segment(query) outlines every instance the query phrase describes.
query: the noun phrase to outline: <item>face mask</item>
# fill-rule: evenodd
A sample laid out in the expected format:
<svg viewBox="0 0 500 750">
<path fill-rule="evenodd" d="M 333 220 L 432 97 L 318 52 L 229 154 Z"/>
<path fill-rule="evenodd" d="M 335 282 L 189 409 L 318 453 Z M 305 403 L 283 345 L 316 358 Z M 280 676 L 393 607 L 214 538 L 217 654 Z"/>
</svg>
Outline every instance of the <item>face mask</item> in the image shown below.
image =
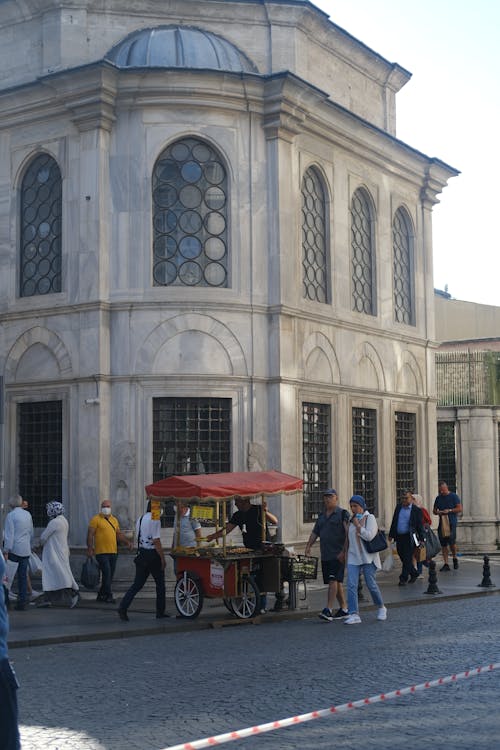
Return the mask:
<svg viewBox="0 0 500 750">
<path fill-rule="evenodd" d="M 363 518 L 363 514 L 361 513 L 357 513 L 356 516 L 357 519 L 359 520 Z"/>
<path fill-rule="evenodd" d="M 110 515 L 111 513 L 111 508 L 109 507 L 102 507 L 101 509 L 101 513 L 104 515 Z"/>
</svg>

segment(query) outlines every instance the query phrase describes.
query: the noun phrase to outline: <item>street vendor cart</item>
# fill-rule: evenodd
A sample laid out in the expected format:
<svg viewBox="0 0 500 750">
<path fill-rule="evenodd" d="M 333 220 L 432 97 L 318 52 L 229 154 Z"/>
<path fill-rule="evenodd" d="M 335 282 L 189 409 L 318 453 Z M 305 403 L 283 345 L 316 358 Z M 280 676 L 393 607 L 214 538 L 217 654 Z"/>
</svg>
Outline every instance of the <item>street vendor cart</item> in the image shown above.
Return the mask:
<svg viewBox="0 0 500 750">
<path fill-rule="evenodd" d="M 153 501 L 175 501 L 177 518 L 180 518 L 180 504 L 189 504 L 191 516 L 200 519 L 221 531 L 222 544 L 205 545 L 202 539 L 193 547 L 181 547 L 179 543 L 180 523 L 176 524 L 171 552 L 174 561 L 177 580 L 174 592 L 174 598 L 177 611 L 183 618 L 195 619 L 202 610 L 204 598 L 221 598 L 229 611 L 237 617 L 245 619 L 253 617 L 258 610 L 261 592 L 279 592 L 283 582 L 294 576 L 284 545 L 266 542 L 266 523 L 262 523 L 262 544 L 258 550 L 229 545 L 226 538 L 225 527 L 228 516 L 228 504 L 236 497 L 252 498 L 301 492 L 302 479 L 276 471 L 173 476 L 159 481 L 146 487 L 147 496 Z M 255 574 L 257 570 L 261 591 L 257 584 Z"/>
</svg>

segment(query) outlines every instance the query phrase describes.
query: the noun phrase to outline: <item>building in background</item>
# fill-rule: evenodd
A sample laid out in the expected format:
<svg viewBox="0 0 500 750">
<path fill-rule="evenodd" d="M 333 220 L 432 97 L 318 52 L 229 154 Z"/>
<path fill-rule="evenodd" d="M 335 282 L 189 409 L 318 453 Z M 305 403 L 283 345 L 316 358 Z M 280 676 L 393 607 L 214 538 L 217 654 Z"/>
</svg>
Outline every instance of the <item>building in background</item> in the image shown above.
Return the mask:
<svg viewBox="0 0 500 750">
<path fill-rule="evenodd" d="M 436 334 L 441 343 L 436 354 L 436 371 L 438 402 L 438 421 L 437 426 L 439 475 L 447 481 L 450 489 L 456 490 L 462 499 L 463 517 L 459 526 L 459 544 L 462 549 L 494 550 L 498 548 L 500 521 L 500 308 L 451 299 L 449 295 L 436 292 Z"/>
<path fill-rule="evenodd" d="M 437 197 L 456 170 L 396 139 L 396 95 L 411 75 L 338 27 L 322 12 L 304 0 L 154 0 L 2 1 L 0 9 L 0 362 L 5 394 L 3 469 L 7 494 L 18 490 L 30 499 L 36 525 L 44 524 L 44 502 L 61 497 L 68 508 L 73 547 L 84 544 L 86 526 L 102 498 L 111 497 L 124 529 L 143 507 L 144 485 L 169 474 L 275 468 L 305 477 L 304 497 L 273 500 L 286 542 L 306 539 L 322 504 L 322 489 L 335 485 L 343 503 L 354 491 L 363 494 L 384 525 L 402 488 L 411 485 L 425 497 L 433 496 L 437 474 L 431 213 Z"/>
</svg>

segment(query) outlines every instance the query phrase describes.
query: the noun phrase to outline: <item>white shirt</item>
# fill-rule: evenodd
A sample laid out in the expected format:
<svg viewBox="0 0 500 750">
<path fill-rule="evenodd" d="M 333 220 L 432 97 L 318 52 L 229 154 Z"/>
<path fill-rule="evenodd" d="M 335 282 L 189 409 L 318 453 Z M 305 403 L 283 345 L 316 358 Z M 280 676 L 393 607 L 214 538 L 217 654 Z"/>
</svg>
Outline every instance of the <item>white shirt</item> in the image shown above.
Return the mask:
<svg viewBox="0 0 500 750">
<path fill-rule="evenodd" d="M 347 565 L 360 565 L 374 563 L 377 569 L 381 569 L 381 565 L 379 553 L 369 553 L 357 533 L 356 528 L 353 523 L 349 523 L 349 543 L 347 561 Z M 374 515 L 364 511 L 360 536 L 368 541 L 374 538 L 378 530 L 378 526 Z"/>
<path fill-rule="evenodd" d="M 153 542 L 154 539 L 160 539 L 161 525 L 161 521 L 153 521 L 151 517 L 151 513 L 147 511 L 136 523 L 136 531 L 139 541 L 139 548 L 148 549 L 155 549 L 155 546 Z"/>
<path fill-rule="evenodd" d="M 196 547 L 196 536 L 195 531 L 201 528 L 201 525 L 197 519 L 190 518 L 190 508 L 188 508 L 186 514 L 180 516 L 180 530 L 179 545 L 186 547 Z M 177 513 L 177 509 L 175 509 L 176 515 L 174 525 L 174 546 L 177 541 L 177 528 L 178 522 Z"/>
<path fill-rule="evenodd" d="M 31 546 L 33 535 L 33 523 L 31 514 L 21 507 L 17 507 L 8 513 L 5 520 L 4 539 L 4 551 L 13 553 L 21 557 L 29 557 L 31 553 Z"/>
</svg>

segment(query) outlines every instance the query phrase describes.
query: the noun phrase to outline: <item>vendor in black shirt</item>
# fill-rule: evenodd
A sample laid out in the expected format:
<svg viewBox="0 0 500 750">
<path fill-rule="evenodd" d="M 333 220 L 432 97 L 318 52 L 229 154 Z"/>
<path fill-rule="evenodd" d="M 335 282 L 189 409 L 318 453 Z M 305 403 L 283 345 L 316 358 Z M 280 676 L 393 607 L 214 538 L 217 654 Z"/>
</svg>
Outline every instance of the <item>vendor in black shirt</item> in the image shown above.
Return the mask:
<svg viewBox="0 0 500 750">
<path fill-rule="evenodd" d="M 242 532 L 243 542 L 246 548 L 255 550 L 259 549 L 263 540 L 262 527 L 262 515 L 265 514 L 266 524 L 266 531 L 265 540 L 268 540 L 267 522 L 278 525 L 278 518 L 267 509 L 267 503 L 263 498 L 261 506 L 252 504 L 248 498 L 236 496 L 235 499 L 237 510 L 231 517 L 225 527 L 226 534 L 230 533 L 238 526 Z M 215 540 L 223 535 L 224 530 L 222 529 L 206 537 L 207 541 Z"/>
</svg>

